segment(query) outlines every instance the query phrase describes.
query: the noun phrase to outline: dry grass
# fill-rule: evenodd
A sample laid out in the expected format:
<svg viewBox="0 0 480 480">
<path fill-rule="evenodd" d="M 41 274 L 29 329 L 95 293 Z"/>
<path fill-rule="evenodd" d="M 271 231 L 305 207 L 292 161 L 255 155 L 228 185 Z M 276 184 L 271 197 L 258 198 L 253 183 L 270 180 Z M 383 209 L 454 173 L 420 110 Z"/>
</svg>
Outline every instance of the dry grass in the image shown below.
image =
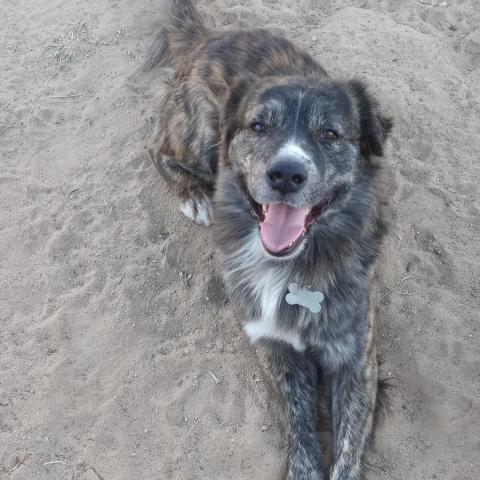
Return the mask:
<svg viewBox="0 0 480 480">
<path fill-rule="evenodd" d="M 67 33 L 54 38 L 50 44 L 45 45 L 44 53 L 48 53 L 49 58 L 51 58 L 59 70 L 64 69 L 70 64 L 72 63 L 77 56 L 81 43 L 88 43 L 90 39 L 90 30 L 85 21 L 80 21 L 74 20 L 74 22 L 70 24 L 72 26 Z"/>
<path fill-rule="evenodd" d="M 440 2 L 429 0 L 421 0 L 417 2 L 423 9 L 424 10 L 429 10 L 436 7 L 447 7 L 448 3 L 445 1 L 440 1 Z"/>
</svg>

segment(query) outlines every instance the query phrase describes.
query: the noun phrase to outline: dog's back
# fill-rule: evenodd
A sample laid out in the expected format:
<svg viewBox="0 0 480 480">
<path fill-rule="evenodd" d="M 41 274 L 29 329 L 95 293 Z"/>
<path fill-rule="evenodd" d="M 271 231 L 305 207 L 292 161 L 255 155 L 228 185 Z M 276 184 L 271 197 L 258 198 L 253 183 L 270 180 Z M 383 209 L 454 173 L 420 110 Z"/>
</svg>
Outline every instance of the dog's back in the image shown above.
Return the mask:
<svg viewBox="0 0 480 480">
<path fill-rule="evenodd" d="M 325 70 L 309 55 L 284 38 L 262 29 L 250 31 L 235 31 L 223 33 L 212 33 L 207 30 L 198 12 L 190 1 L 174 0 L 170 4 L 162 29 L 156 37 L 146 57 L 144 67 L 147 71 L 158 65 L 167 65 L 172 62 L 175 67 L 177 78 L 183 80 L 189 79 L 199 81 L 206 85 L 217 94 L 221 94 L 240 77 L 251 75 L 256 77 L 281 76 L 304 76 L 327 77 Z"/>
</svg>

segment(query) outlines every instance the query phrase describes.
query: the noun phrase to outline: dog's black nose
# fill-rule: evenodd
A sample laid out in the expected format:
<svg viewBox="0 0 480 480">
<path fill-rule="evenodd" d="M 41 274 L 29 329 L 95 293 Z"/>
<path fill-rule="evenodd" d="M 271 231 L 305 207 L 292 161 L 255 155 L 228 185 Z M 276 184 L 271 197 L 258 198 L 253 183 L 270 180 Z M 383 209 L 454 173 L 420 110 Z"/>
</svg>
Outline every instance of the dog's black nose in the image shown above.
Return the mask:
<svg viewBox="0 0 480 480">
<path fill-rule="evenodd" d="M 273 189 L 285 194 L 294 192 L 299 190 L 307 178 L 307 173 L 305 168 L 302 164 L 295 162 L 277 162 L 267 172 L 268 181 Z"/>
</svg>

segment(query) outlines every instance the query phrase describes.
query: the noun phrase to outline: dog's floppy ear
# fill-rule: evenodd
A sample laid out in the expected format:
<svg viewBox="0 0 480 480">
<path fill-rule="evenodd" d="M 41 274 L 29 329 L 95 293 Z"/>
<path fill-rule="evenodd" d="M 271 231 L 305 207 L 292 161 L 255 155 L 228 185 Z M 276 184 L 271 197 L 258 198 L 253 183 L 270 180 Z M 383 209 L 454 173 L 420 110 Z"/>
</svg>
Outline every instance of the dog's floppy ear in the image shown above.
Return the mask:
<svg viewBox="0 0 480 480">
<path fill-rule="evenodd" d="M 392 119 L 381 114 L 377 102 L 368 91 L 364 83 L 358 80 L 353 80 L 349 82 L 350 90 L 356 102 L 357 107 L 360 119 L 360 148 L 362 155 L 368 158 L 372 155 L 377 156 L 383 156 L 385 142 L 393 125 Z"/>
</svg>

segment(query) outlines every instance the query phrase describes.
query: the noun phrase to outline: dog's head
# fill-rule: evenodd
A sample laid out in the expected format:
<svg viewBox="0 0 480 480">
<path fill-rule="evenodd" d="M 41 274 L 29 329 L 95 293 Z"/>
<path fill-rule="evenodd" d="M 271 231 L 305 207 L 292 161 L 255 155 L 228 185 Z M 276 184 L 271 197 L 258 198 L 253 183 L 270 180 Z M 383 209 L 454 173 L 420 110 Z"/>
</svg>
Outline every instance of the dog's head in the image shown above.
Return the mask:
<svg viewBox="0 0 480 480">
<path fill-rule="evenodd" d="M 262 244 L 268 254 L 275 257 L 290 257 L 295 254 L 321 218 L 333 214 L 361 179 L 364 172 L 373 168 L 372 156 L 382 156 L 384 143 L 391 127 L 391 122 L 380 114 L 375 101 L 360 81 L 340 82 L 288 77 L 256 80 L 246 79 L 240 81 L 232 88 L 224 109 L 222 137 L 222 169 L 238 182 L 253 215 L 258 223 Z"/>
</svg>

